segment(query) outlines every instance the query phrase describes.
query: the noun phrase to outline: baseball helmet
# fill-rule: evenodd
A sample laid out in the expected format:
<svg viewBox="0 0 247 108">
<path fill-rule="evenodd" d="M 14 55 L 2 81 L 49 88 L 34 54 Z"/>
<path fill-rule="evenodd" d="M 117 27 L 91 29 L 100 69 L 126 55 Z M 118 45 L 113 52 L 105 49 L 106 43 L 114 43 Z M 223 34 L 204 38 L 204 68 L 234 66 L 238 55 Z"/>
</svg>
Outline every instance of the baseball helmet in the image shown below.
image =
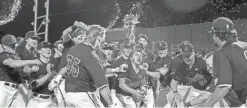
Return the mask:
<svg viewBox="0 0 247 108">
<path fill-rule="evenodd" d="M 233 21 L 228 18 L 224 17 L 220 17 L 216 19 L 215 19 L 212 24 L 212 30 L 208 31 L 211 33 L 219 33 L 230 32 L 234 32 L 235 29 Z"/>
<path fill-rule="evenodd" d="M 14 35 L 6 35 L 4 36 L 3 36 L 1 40 L 1 44 L 9 46 L 9 45 L 17 43 L 16 38 Z"/>
</svg>

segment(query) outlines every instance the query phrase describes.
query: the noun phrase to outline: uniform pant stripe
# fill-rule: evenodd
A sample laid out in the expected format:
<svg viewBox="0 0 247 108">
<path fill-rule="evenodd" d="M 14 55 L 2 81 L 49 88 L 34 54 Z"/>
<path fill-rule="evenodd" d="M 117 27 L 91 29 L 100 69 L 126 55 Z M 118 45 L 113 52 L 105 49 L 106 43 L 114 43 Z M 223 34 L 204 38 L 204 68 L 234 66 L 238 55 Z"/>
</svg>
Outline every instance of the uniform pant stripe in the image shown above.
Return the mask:
<svg viewBox="0 0 247 108">
<path fill-rule="evenodd" d="M 93 94 L 89 94 L 87 91 L 88 98 L 89 97 L 95 106 L 96 108 L 100 107 L 100 104 L 99 103 L 96 95 L 92 93 Z"/>
</svg>

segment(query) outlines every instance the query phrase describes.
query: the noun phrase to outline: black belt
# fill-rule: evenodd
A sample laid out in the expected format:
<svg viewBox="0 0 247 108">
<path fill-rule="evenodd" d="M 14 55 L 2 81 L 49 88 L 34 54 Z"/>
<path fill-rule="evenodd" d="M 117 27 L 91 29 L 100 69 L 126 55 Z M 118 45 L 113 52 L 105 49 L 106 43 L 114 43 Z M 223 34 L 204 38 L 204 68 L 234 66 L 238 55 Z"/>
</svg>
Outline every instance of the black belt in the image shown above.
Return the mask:
<svg viewBox="0 0 247 108">
<path fill-rule="evenodd" d="M 19 89 L 18 88 L 18 84 L 13 83 L 9 82 L 5 82 L 4 84 L 5 86 L 9 86 L 15 88 Z"/>
<path fill-rule="evenodd" d="M 42 99 L 49 99 L 50 97 L 53 98 L 56 96 L 52 95 L 44 95 L 36 93 L 34 93 L 33 96 L 38 97 Z"/>
</svg>

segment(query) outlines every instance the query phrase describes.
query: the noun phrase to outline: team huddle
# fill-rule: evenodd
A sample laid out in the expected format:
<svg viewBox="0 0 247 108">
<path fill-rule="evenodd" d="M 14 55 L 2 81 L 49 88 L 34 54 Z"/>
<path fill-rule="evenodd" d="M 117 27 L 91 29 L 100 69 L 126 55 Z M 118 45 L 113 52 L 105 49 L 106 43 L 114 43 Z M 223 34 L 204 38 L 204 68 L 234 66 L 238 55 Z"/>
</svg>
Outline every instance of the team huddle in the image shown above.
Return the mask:
<svg viewBox="0 0 247 108">
<path fill-rule="evenodd" d="M 160 88 L 169 88 L 170 92 L 166 96 L 168 103 L 163 107 L 247 107 L 247 43 L 238 40 L 238 35 L 233 23 L 229 18 L 221 17 L 214 20 L 210 32 L 215 42 L 216 50 L 208 53 L 204 56 L 196 54 L 194 46 L 188 41 L 183 41 L 179 47 L 179 52 L 173 53 L 168 53 L 168 44 L 164 41 L 160 41 L 156 44 L 155 51 L 151 51 L 147 49 L 149 39 L 145 34 L 141 34 L 135 37 L 134 40 L 128 39 L 121 43 L 120 47 L 112 42 L 106 40 L 106 28 L 96 25 L 87 25 L 81 22 L 76 22 L 64 31 L 61 39 L 52 44 L 48 42 L 37 42 L 41 39 L 35 32 L 31 31 L 27 32 L 24 38 L 17 38 L 12 35 L 6 35 L 1 38 L 0 67 L 0 107 L 28 107 L 32 108 L 45 107 L 99 107 L 134 108 L 141 107 L 154 108 L 156 101 L 159 97 Z"/>
</svg>

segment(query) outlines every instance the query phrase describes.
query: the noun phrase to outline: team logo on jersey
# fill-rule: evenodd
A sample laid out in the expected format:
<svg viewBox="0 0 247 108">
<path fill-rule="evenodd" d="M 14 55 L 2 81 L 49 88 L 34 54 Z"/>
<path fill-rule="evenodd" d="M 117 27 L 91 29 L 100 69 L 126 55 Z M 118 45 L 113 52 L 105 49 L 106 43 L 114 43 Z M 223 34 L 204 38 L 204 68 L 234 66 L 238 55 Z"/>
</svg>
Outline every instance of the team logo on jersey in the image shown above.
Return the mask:
<svg viewBox="0 0 247 108">
<path fill-rule="evenodd" d="M 33 65 L 31 69 L 34 71 L 38 71 L 39 69 L 39 67 L 35 65 L 34 66 Z"/>
</svg>

